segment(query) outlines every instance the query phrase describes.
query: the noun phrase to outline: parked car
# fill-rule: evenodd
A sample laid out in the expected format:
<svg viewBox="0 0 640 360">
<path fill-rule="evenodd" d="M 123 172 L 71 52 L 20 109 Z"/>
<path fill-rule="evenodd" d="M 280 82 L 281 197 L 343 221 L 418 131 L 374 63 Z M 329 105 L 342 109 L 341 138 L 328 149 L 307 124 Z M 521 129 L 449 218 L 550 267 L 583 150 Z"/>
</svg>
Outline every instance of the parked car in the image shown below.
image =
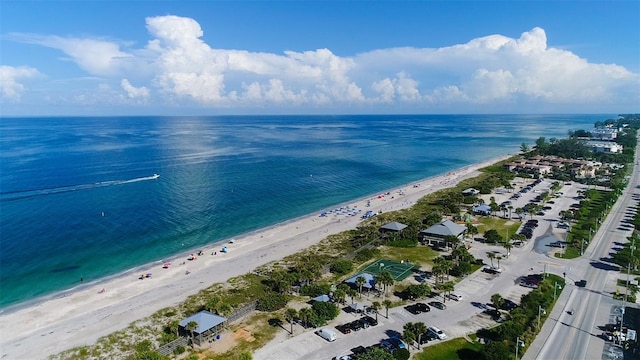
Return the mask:
<svg viewBox="0 0 640 360">
<path fill-rule="evenodd" d="M 448 337 L 443 331 L 438 328 L 434 326 L 430 326 L 428 329 L 428 332 L 432 333 L 437 339 L 444 340 L 448 338 Z"/>
<path fill-rule="evenodd" d="M 436 308 L 441 310 L 445 310 L 446 309 L 446 305 L 444 303 L 437 301 L 431 301 L 433 302 L 429 302 L 429 306 L 430 305 Z"/>
<path fill-rule="evenodd" d="M 416 303 L 415 306 L 422 312 L 428 312 L 430 311 L 430 307 L 427 304 L 423 303 Z"/>
<path fill-rule="evenodd" d="M 370 326 L 374 326 L 378 325 L 378 321 L 373 317 L 367 315 L 367 316 L 362 317 L 360 320 L 362 321 L 366 321 Z"/>
<path fill-rule="evenodd" d="M 363 324 L 358 320 L 356 320 L 349 323 L 349 327 L 350 327 L 352 331 L 358 331 L 363 328 Z"/>
<path fill-rule="evenodd" d="M 320 336 L 326 340 L 332 342 L 336 340 L 337 339 L 337 335 L 333 330 L 326 328 L 324 328 L 317 331 L 316 330 L 316 334 Z"/>
<path fill-rule="evenodd" d="M 587 281 L 583 279 L 582 280 L 576 281 L 575 284 L 576 286 L 581 287 L 586 287 Z"/>
<path fill-rule="evenodd" d="M 349 324 L 343 324 L 341 325 L 336 326 L 336 327 L 337 330 L 344 334 L 348 334 L 351 333 L 351 329 Z"/>
<path fill-rule="evenodd" d="M 504 300 L 501 306 L 501 309 L 508 311 L 510 311 L 514 309 L 518 306 L 516 303 L 509 299 L 504 299 Z"/>
<path fill-rule="evenodd" d="M 457 301 L 461 301 L 463 296 L 455 293 L 451 293 L 453 294 L 449 294 L 448 297 L 449 299 Z"/>
</svg>

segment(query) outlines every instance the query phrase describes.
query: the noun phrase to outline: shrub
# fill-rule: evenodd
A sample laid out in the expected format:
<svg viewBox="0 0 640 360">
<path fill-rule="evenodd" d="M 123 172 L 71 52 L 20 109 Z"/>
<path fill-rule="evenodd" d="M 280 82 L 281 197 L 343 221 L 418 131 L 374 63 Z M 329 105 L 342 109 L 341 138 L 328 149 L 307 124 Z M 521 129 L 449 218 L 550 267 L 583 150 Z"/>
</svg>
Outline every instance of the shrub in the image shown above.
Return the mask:
<svg viewBox="0 0 640 360">
<path fill-rule="evenodd" d="M 365 262 L 379 255 L 380 254 L 380 250 L 376 249 L 365 248 L 360 251 L 356 254 L 355 259 L 360 262 Z"/>
<path fill-rule="evenodd" d="M 331 272 L 338 275 L 343 275 L 347 274 L 351 272 L 353 268 L 353 264 L 352 261 L 348 260 L 339 260 L 331 264 L 330 269 Z"/>
<path fill-rule="evenodd" d="M 418 245 L 418 241 L 417 239 L 413 239 L 403 238 L 404 239 L 400 239 L 389 241 L 387 244 L 390 246 L 404 248 L 416 247 Z"/>
<path fill-rule="evenodd" d="M 315 302 L 312 306 L 312 310 L 317 314 L 319 319 L 325 321 L 333 320 L 340 314 L 340 310 L 336 304 L 329 302 Z"/>
<path fill-rule="evenodd" d="M 280 293 L 270 292 L 257 300 L 256 309 L 260 311 L 273 311 L 281 309 L 285 307 L 287 303 L 287 299 L 285 295 Z"/>
<path fill-rule="evenodd" d="M 184 353 L 186 350 L 184 346 L 180 345 L 176 347 L 173 352 L 176 356 L 177 355 Z"/>
<path fill-rule="evenodd" d="M 326 284 L 319 284 L 321 285 L 313 284 L 309 284 L 311 285 L 306 285 L 301 288 L 300 293 L 302 295 L 313 297 L 316 297 L 322 295 L 331 293 L 330 292 L 330 285 Z"/>
</svg>

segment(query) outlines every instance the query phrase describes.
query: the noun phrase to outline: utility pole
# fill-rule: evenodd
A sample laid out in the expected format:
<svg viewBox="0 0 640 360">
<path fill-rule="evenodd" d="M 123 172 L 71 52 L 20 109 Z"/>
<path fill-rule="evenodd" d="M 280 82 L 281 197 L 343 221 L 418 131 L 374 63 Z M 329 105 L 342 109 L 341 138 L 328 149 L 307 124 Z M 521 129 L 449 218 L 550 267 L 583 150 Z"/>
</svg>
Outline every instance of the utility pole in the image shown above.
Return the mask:
<svg viewBox="0 0 640 360">
<path fill-rule="evenodd" d="M 546 310 L 539 305 L 538 308 L 538 325 L 537 323 L 538 331 L 540 328 L 541 317 L 541 313 L 542 313 L 546 314 Z"/>
</svg>

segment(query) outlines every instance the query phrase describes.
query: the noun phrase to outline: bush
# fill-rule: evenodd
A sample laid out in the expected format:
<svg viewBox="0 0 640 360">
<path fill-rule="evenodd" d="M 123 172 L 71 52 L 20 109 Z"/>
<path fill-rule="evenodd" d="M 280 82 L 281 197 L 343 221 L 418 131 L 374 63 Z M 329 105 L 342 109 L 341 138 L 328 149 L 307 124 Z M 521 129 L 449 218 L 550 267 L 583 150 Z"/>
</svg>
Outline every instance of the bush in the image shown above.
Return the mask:
<svg viewBox="0 0 640 360">
<path fill-rule="evenodd" d="M 403 348 L 400 348 L 395 351 L 393 355 L 394 359 L 399 360 L 407 360 L 410 358 L 410 354 L 408 350 Z"/>
<path fill-rule="evenodd" d="M 390 246 L 404 248 L 416 247 L 418 245 L 418 241 L 417 239 L 413 239 L 403 238 L 404 239 L 400 239 L 389 241 L 387 244 Z"/>
<path fill-rule="evenodd" d="M 378 256 L 380 254 L 380 250 L 376 249 L 365 248 L 360 251 L 356 254 L 355 259 L 359 262 L 365 262 L 373 258 Z"/>
<path fill-rule="evenodd" d="M 317 314 L 319 319 L 323 321 L 329 321 L 334 319 L 340 314 L 340 310 L 336 304 L 329 302 L 315 302 L 312 306 L 312 310 Z"/>
<path fill-rule="evenodd" d="M 339 275 L 343 275 L 347 274 L 351 272 L 353 268 L 353 264 L 352 261 L 348 260 L 338 260 L 330 265 L 330 271 L 335 274 Z"/>
<path fill-rule="evenodd" d="M 316 297 L 322 295 L 331 293 L 330 292 L 330 285 L 326 284 L 316 285 L 318 284 L 309 284 L 311 285 L 306 285 L 301 288 L 300 293 L 302 295 L 313 297 Z"/>
<path fill-rule="evenodd" d="M 177 355 L 184 353 L 186 350 L 184 346 L 180 345 L 176 347 L 173 352 L 176 356 Z"/>
<path fill-rule="evenodd" d="M 287 303 L 287 299 L 285 295 L 280 293 L 270 292 L 260 298 L 257 302 L 256 309 L 260 311 L 275 311 L 281 309 L 285 307 Z"/>
</svg>

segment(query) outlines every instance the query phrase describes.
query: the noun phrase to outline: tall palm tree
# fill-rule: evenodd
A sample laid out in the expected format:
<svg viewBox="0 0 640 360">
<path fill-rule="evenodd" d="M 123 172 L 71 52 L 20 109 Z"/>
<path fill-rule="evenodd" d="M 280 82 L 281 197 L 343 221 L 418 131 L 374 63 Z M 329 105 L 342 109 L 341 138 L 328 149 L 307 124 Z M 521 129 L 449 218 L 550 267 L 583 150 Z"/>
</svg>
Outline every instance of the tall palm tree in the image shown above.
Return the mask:
<svg viewBox="0 0 640 360">
<path fill-rule="evenodd" d="M 355 280 L 357 286 L 358 286 L 360 298 L 361 298 L 362 292 L 362 288 L 365 283 L 366 283 L 366 279 L 362 276 L 358 276 Z"/>
<path fill-rule="evenodd" d="M 493 260 L 496 256 L 493 252 L 489 252 L 488 251 L 487 256 L 489 259 L 491 263 L 491 267 L 493 267 Z"/>
<path fill-rule="evenodd" d="M 492 304 L 497 313 L 504 302 L 504 298 L 498 293 L 496 293 L 492 295 L 490 299 Z"/>
<path fill-rule="evenodd" d="M 190 332 L 191 336 L 191 343 L 193 347 L 194 345 L 194 333 L 197 328 L 198 328 L 199 324 L 195 321 L 189 321 L 186 326 L 186 330 Z"/>
<path fill-rule="evenodd" d="M 313 311 L 311 308 L 307 307 L 303 308 L 298 311 L 298 316 L 306 328 L 307 327 L 309 326 L 308 322 L 312 315 L 310 314 L 314 312 Z"/>
<path fill-rule="evenodd" d="M 499 269 L 500 267 L 500 261 L 502 258 L 502 256 L 500 255 L 499 255 L 495 256 L 495 257 L 497 261 L 497 265 Z"/>
<path fill-rule="evenodd" d="M 293 335 L 293 322 L 298 313 L 295 309 L 291 308 L 287 308 L 284 315 L 285 315 L 285 319 L 290 322 L 291 327 L 290 334 Z"/>
<path fill-rule="evenodd" d="M 385 297 L 387 293 L 388 286 L 393 285 L 394 281 L 393 276 L 388 271 L 384 270 L 380 272 L 376 278 L 376 281 L 384 286 Z"/>
<path fill-rule="evenodd" d="M 386 316 L 387 320 L 389 317 L 389 313 L 388 315 L 389 309 L 389 308 L 392 304 L 391 300 L 387 299 L 386 298 L 383 302 L 383 304 L 386 310 Z"/>
<path fill-rule="evenodd" d="M 420 344 L 422 335 L 425 333 L 426 333 L 427 329 L 426 325 L 422 322 L 418 322 L 413 324 L 413 329 L 414 333 L 417 335 L 418 345 L 419 350 L 420 348 Z"/>
<path fill-rule="evenodd" d="M 336 302 L 342 304 L 345 302 L 346 296 L 347 295 L 345 291 L 345 290 L 338 288 L 333 293 L 333 297 Z"/>
<path fill-rule="evenodd" d="M 376 322 L 378 319 L 378 310 L 382 308 L 382 304 L 378 301 L 374 301 L 371 306 L 371 307 L 375 312 L 376 318 Z"/>
<path fill-rule="evenodd" d="M 513 246 L 509 241 L 506 241 L 504 246 L 507 251 L 506 257 L 508 258 L 510 254 L 510 250 L 514 247 Z"/>
</svg>

